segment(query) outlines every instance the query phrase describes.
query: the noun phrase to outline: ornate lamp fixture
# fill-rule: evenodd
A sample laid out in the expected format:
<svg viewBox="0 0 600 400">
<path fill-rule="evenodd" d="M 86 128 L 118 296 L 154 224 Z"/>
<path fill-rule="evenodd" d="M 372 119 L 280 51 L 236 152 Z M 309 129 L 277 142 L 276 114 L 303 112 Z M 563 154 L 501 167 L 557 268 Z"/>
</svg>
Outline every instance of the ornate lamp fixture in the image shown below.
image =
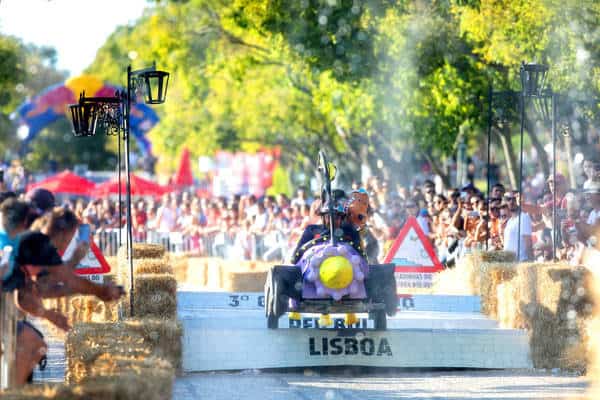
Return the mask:
<svg viewBox="0 0 600 400">
<path fill-rule="evenodd" d="M 137 98 L 136 93 L 138 89 L 143 92 L 145 103 L 150 104 L 159 104 L 164 103 L 168 87 L 169 73 L 164 71 L 157 71 L 154 62 L 151 67 L 133 71 L 130 65 L 127 70 L 127 90 L 116 91 L 114 97 L 85 97 L 85 92 L 81 93 L 78 103 L 70 106 L 74 135 L 78 137 L 94 136 L 99 129 L 109 135 L 118 136 L 122 133 L 125 146 L 126 194 L 127 218 L 127 255 L 130 268 L 130 305 L 131 315 L 133 315 L 134 288 L 133 273 L 132 248 L 133 239 L 132 228 L 132 219 L 129 148 L 131 105 Z M 121 204 L 121 153 L 119 140 L 118 157 L 119 185 L 119 204 Z M 119 229 L 119 243 L 121 243 L 120 233 Z"/>
<path fill-rule="evenodd" d="M 169 73 L 164 71 L 148 71 L 140 75 L 140 79 L 144 82 L 145 94 L 145 103 L 150 104 L 159 104 L 164 103 L 168 87 Z"/>
<path fill-rule="evenodd" d="M 522 62 L 520 69 L 520 74 L 523 96 L 528 97 L 540 97 L 543 93 L 548 67 L 545 65 L 534 63 L 528 63 Z"/>
</svg>

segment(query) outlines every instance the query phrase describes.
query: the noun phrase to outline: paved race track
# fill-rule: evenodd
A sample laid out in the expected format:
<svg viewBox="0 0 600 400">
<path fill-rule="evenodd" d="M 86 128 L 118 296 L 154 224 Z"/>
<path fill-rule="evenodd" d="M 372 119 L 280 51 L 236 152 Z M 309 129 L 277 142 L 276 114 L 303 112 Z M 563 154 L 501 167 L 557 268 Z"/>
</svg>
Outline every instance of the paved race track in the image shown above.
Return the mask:
<svg viewBox="0 0 600 400">
<path fill-rule="evenodd" d="M 431 371 L 329 368 L 316 370 L 309 369 L 280 372 L 244 371 L 233 373 L 203 373 L 191 374 L 176 378 L 174 400 L 200 399 L 205 400 L 226 400 L 233 399 L 256 400 L 334 400 L 429 399 L 447 399 L 451 400 L 484 399 L 510 400 L 517 399 L 582 399 L 588 384 L 586 378 L 564 374 L 530 370 L 469 370 Z"/>
</svg>

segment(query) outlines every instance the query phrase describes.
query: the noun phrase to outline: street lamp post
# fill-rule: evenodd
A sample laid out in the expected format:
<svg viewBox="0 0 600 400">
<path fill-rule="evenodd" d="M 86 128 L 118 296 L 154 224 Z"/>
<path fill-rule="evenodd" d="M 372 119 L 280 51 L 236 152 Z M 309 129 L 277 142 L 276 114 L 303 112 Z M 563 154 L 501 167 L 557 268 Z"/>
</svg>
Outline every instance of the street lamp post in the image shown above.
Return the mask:
<svg viewBox="0 0 600 400">
<path fill-rule="evenodd" d="M 130 312 L 133 316 L 134 290 L 133 265 L 133 252 L 132 247 L 133 241 L 130 168 L 130 121 L 132 101 L 136 100 L 137 90 L 142 89 L 145 103 L 150 104 L 159 104 L 164 103 L 167 91 L 169 76 L 168 72 L 156 70 L 155 63 L 151 67 L 133 71 L 130 64 L 127 69 L 127 91 L 117 90 L 114 97 L 85 97 L 85 92 L 81 93 L 78 104 L 70 105 L 74 136 L 94 136 L 98 127 L 105 130 L 108 135 L 121 135 L 124 141 L 126 186 L 127 230 L 126 251 L 130 272 Z M 119 153 L 119 192 L 121 186 L 120 163 L 120 150 Z"/>
<path fill-rule="evenodd" d="M 548 67 L 540 64 L 523 62 L 520 68 L 521 92 L 509 91 L 494 92 L 491 85 L 489 91 L 488 128 L 488 153 L 487 158 L 488 168 L 487 179 L 489 200 L 490 182 L 490 165 L 491 133 L 494 117 L 494 105 L 497 100 L 504 102 L 504 109 L 506 113 L 508 103 L 515 104 L 518 98 L 520 109 L 520 140 L 519 163 L 519 177 L 518 186 L 520 206 L 518 221 L 517 260 L 520 256 L 521 238 L 521 214 L 523 202 L 523 189 L 522 185 L 523 173 L 523 145 L 526 99 L 532 99 L 537 100 L 536 105 L 544 120 L 550 119 L 552 124 L 553 160 L 552 174 L 554 183 L 556 179 L 556 95 L 550 87 L 544 89 Z M 553 259 L 556 259 L 556 190 L 553 190 L 553 209 L 552 213 L 553 233 Z M 489 202 L 488 204 L 488 215 L 489 213 Z"/>
<path fill-rule="evenodd" d="M 522 187 L 523 171 L 523 137 L 525 114 L 526 99 L 533 99 L 538 101 L 538 108 L 542 112 L 543 116 L 547 116 L 548 104 L 549 100 L 551 103 L 551 114 L 553 153 L 553 166 L 552 171 L 554 187 L 552 192 L 553 196 L 552 219 L 552 242 L 553 260 L 556 260 L 556 239 L 557 237 L 556 210 L 556 118 L 555 95 L 551 88 L 544 89 L 548 68 L 546 65 L 522 62 L 520 69 L 521 89 L 520 136 L 519 197 L 520 201 L 519 220 L 518 218 L 517 260 L 520 255 L 521 233 L 521 219 L 523 199 Z"/>
<path fill-rule="evenodd" d="M 487 211 L 490 216 L 490 204 L 491 178 L 490 170 L 491 160 L 492 127 L 495 123 L 501 127 L 502 127 L 509 123 L 509 111 L 516 101 L 519 93 L 511 90 L 499 91 L 494 91 L 492 86 L 490 83 L 488 95 L 488 119 L 487 142 L 487 190 L 486 197 L 488 201 Z M 490 230 L 488 228 L 486 235 L 486 251 L 488 248 Z M 497 114 L 494 110 L 498 110 Z"/>
</svg>

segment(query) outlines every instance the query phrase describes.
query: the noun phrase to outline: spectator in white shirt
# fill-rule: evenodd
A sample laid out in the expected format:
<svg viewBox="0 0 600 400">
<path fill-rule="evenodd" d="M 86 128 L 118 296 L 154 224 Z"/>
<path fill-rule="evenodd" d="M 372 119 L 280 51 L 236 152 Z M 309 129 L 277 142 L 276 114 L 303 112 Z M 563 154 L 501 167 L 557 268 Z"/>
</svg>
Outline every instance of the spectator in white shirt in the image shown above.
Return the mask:
<svg viewBox="0 0 600 400">
<path fill-rule="evenodd" d="M 512 192 L 508 192 L 504 195 L 504 199 L 509 209 L 511 215 L 504 229 L 504 250 L 514 252 L 515 254 L 519 253 L 517 257 L 518 261 L 526 261 L 532 259 L 532 226 L 530 216 L 526 213 L 521 211 L 518 202 L 518 193 Z M 519 230 L 519 213 L 520 215 L 520 233 Z"/>
</svg>

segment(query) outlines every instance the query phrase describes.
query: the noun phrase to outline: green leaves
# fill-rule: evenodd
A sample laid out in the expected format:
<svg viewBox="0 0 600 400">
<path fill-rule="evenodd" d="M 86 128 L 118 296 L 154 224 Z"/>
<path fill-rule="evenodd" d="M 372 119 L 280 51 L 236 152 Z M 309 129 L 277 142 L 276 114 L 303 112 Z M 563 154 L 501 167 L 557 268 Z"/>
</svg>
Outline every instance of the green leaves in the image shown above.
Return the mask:
<svg viewBox="0 0 600 400">
<path fill-rule="evenodd" d="M 485 104 L 490 80 L 496 90 L 519 88 L 518 69 L 521 60 L 547 62 L 551 65 L 549 78 L 556 89 L 574 88 L 583 98 L 598 97 L 600 82 L 598 22 L 600 6 L 592 0 L 544 0 L 518 1 L 498 0 L 425 2 L 393 0 L 194 0 L 160 2 L 132 27 L 119 28 L 100 51 L 89 71 L 115 82 L 122 81 L 126 64 L 132 61 L 135 68 L 157 60 L 157 65 L 173 73 L 166 104 L 160 107 L 161 122 L 150 134 L 164 171 L 172 170 L 182 146 L 190 148 L 195 155 L 210 154 L 219 148 L 252 151 L 262 146 L 283 145 L 283 162 L 290 168 L 303 168 L 307 162 L 312 163 L 319 148 L 325 149 L 332 158 L 345 161 L 343 170 L 358 172 L 362 163 L 376 169 L 379 159 L 390 163 L 389 169 L 398 168 L 403 159 L 430 159 L 437 163 L 454 154 L 460 135 L 474 149 L 481 145 L 481 138 L 486 132 Z M 131 60 L 132 50 L 138 57 Z"/>
</svg>

